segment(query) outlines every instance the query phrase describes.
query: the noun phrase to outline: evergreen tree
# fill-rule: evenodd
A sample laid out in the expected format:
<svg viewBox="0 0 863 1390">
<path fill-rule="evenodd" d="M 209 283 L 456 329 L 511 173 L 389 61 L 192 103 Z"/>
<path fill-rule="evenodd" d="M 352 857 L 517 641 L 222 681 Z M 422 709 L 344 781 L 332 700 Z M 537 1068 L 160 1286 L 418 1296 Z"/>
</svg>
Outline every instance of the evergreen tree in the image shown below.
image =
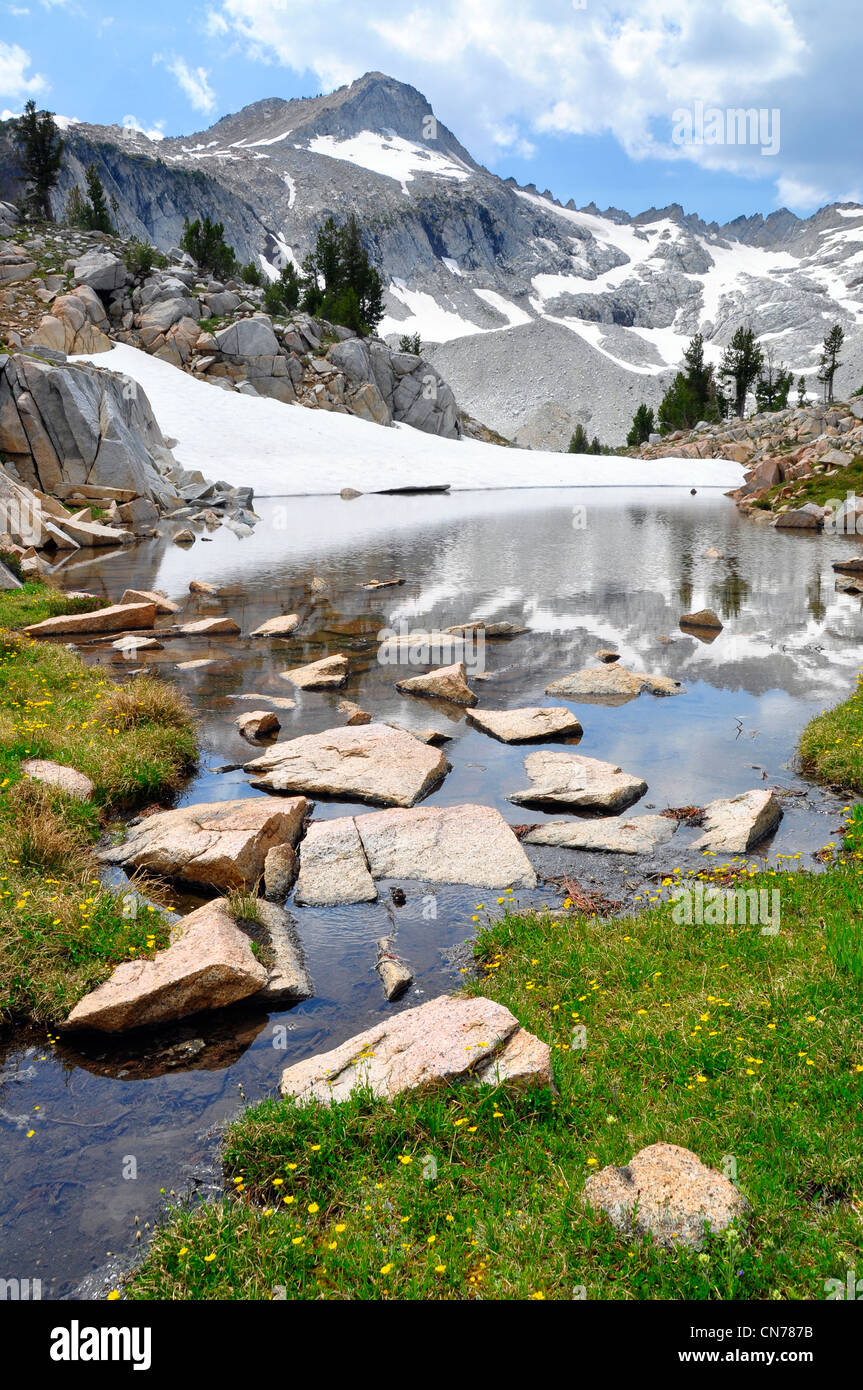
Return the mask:
<svg viewBox="0 0 863 1390">
<path fill-rule="evenodd" d="M 658 413 L 658 420 L 661 431 L 692 429 L 700 420 L 717 421 L 724 413 L 724 404 L 715 379 L 712 365 L 705 363 L 702 334 L 695 334 L 684 353 L 684 367 L 676 375 L 660 405 Z"/>
<path fill-rule="evenodd" d="M 685 376 L 690 389 L 706 411 L 713 396 L 713 367 L 704 363 L 703 337 L 699 332 L 691 340 L 684 352 Z"/>
<path fill-rule="evenodd" d="M 227 244 L 224 239 L 224 224 L 219 222 L 213 223 L 206 214 L 202 220 L 197 219 L 190 223 L 188 218 L 184 219 L 184 229 L 180 245 L 203 269 L 208 270 L 219 279 L 227 279 L 234 273 L 237 263 L 235 252 Z"/>
<path fill-rule="evenodd" d="M 26 201 L 35 216 L 51 220 L 50 192 L 57 184 L 61 165 L 64 143 L 58 132 L 52 113 L 36 109 L 35 102 L 31 99 L 25 105 L 24 113 L 17 122 L 14 136 L 21 158 L 26 186 Z"/>
<path fill-rule="evenodd" d="M 383 316 L 383 281 L 364 248 L 357 218 L 352 214 L 344 226 L 338 227 L 332 217 L 328 218 L 317 234 L 314 250 L 303 260 L 302 308 L 309 313 L 352 329 L 362 335 L 373 333 Z"/>
<path fill-rule="evenodd" d="M 418 356 L 422 356 L 422 348 L 421 337 L 419 333 L 411 335 L 405 334 L 400 337 L 399 346 L 400 352 Z"/>
<path fill-rule="evenodd" d="M 573 434 L 572 434 L 568 448 L 568 453 L 584 454 L 589 452 L 589 442 L 587 433 L 582 423 L 579 422 Z"/>
<path fill-rule="evenodd" d="M 768 348 L 764 366 L 755 387 L 756 403 L 759 412 L 773 412 L 785 409 L 788 402 L 788 395 L 793 382 L 793 375 L 781 362 L 778 367 L 774 366 L 772 350 Z"/>
<path fill-rule="evenodd" d="M 806 379 L 803 374 L 798 378 L 797 387 L 797 405 L 800 409 L 805 406 L 807 402 L 806 393 Z"/>
<path fill-rule="evenodd" d="M 292 263 L 288 263 L 282 270 L 278 279 L 267 287 L 264 298 L 264 306 L 270 314 L 283 314 L 295 310 L 298 306 L 300 294 L 300 282 L 296 269 Z"/>
<path fill-rule="evenodd" d="M 650 434 L 654 432 L 654 411 L 643 402 L 636 410 L 630 430 L 627 436 L 626 443 L 629 447 L 638 446 L 647 442 Z"/>
<path fill-rule="evenodd" d="M 833 384 L 835 373 L 841 364 L 839 357 L 844 341 L 844 331 L 840 325 L 836 324 L 831 329 L 823 341 L 823 347 L 819 367 L 818 380 L 823 383 L 825 400 L 829 402 L 833 402 Z"/>
<path fill-rule="evenodd" d="M 109 214 L 103 185 L 95 164 L 91 163 L 87 168 L 85 175 L 88 199 L 83 208 L 84 224 L 87 229 L 112 234 L 115 230 Z"/>
<path fill-rule="evenodd" d="M 719 377 L 730 383 L 733 394 L 733 404 L 736 415 L 742 416 L 745 410 L 747 394 L 761 372 L 764 359 L 763 354 L 756 341 L 754 332 L 751 327 L 744 328 L 740 326 L 735 332 L 724 354 L 719 370 Z"/>
</svg>

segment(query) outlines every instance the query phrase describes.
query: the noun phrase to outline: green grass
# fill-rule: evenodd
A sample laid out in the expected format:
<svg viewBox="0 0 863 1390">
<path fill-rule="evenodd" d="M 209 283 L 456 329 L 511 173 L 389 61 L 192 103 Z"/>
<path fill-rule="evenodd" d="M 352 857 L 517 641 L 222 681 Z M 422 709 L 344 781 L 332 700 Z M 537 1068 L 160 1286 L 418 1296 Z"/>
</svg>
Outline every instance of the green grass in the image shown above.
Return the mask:
<svg viewBox="0 0 863 1390">
<path fill-rule="evenodd" d="M 30 580 L 24 583 L 23 589 L 0 592 L 0 627 L 16 630 L 61 614 L 91 611 L 104 606 L 104 601 L 96 597 L 71 599 L 60 591 L 42 582 Z"/>
<path fill-rule="evenodd" d="M 167 944 L 167 927 L 161 915 L 134 906 L 134 898 L 101 888 L 90 849 L 109 815 L 143 802 L 160 799 L 176 790 L 195 763 L 196 743 L 192 712 L 180 694 L 146 675 L 118 687 L 63 646 L 32 640 L 11 630 L 63 611 L 80 611 L 77 603 L 44 586 L 28 584 L 25 590 L 0 594 L 0 987 L 0 1017 L 27 1016 L 46 1022 L 56 1022 L 119 961 Z M 20 767 L 27 758 L 45 758 L 77 769 L 94 782 L 94 796 L 85 804 L 26 779 Z"/>
<path fill-rule="evenodd" d="M 798 754 L 801 767 L 806 774 L 823 783 L 860 792 L 863 788 L 863 675 L 860 675 L 854 693 L 848 700 L 812 719 L 805 727 L 798 746 Z"/>
<path fill-rule="evenodd" d="M 126 1292 L 133 1299 L 270 1299 L 280 1287 L 288 1299 L 571 1299 L 579 1288 L 591 1299 L 823 1299 L 825 1281 L 860 1265 L 862 1173 L 858 1122 L 863 1074 L 861 919 L 863 888 L 857 857 L 845 853 L 828 873 L 747 875 L 747 887 L 781 889 L 781 931 L 763 936 L 759 927 L 696 927 L 677 924 L 669 901 L 660 901 L 638 916 L 603 921 L 570 911 L 525 915 L 504 899 L 476 944 L 481 976 L 465 988 L 500 1001 L 551 1047 L 557 1091 L 463 1088 L 383 1102 L 361 1095 L 330 1109 L 271 1099 L 249 1110 L 227 1132 L 224 1148 L 226 1197 L 216 1203 L 172 1210 Z M 616 1229 L 580 1203 L 586 1175 L 608 1164 L 623 1165 L 642 1147 L 661 1141 L 684 1145 L 719 1170 L 733 1163 L 752 1212 L 746 1225 L 709 1239 L 703 1252 L 661 1249 Z M 587 1046 L 576 1045 L 583 1024 Z"/>
</svg>

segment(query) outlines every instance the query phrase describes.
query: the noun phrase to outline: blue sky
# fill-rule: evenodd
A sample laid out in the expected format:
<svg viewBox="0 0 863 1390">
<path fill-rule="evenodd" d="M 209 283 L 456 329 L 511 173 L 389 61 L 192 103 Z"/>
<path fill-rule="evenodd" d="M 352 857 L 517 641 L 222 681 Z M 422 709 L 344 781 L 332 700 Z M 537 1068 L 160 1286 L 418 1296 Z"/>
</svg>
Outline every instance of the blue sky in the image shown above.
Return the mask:
<svg viewBox="0 0 863 1390">
<path fill-rule="evenodd" d="M 0 111 L 17 112 L 29 96 L 62 115 L 102 123 L 132 121 L 149 131 L 187 135 L 261 97 L 313 95 L 377 68 L 419 88 L 475 157 L 496 171 L 583 204 L 615 205 L 633 212 L 675 201 L 711 220 L 788 207 L 803 215 L 832 200 L 862 200 L 860 67 L 863 54 L 858 0 L 434 0 L 380 0 L 370 7 L 339 0 L 221 0 L 185 5 L 154 0 L 134 10 L 107 0 L 0 0 Z M 760 134 L 748 128 L 744 140 L 726 113 L 737 109 L 763 111 Z"/>
</svg>

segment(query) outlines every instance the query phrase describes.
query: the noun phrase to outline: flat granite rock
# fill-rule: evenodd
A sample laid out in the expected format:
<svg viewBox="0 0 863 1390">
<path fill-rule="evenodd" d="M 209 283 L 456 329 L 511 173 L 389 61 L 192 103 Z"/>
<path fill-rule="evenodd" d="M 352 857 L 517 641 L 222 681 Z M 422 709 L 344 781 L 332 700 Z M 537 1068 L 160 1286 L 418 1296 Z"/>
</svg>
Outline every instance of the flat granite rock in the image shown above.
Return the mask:
<svg viewBox="0 0 863 1390">
<path fill-rule="evenodd" d="M 720 799 L 710 803 L 705 808 L 704 833 L 690 846 L 694 850 L 707 850 L 729 853 L 744 853 L 765 838 L 776 827 L 783 815 L 781 804 L 773 792 L 768 790 L 752 790 L 729 799 Z"/>
<path fill-rule="evenodd" d="M 424 807 L 367 814 L 356 818 L 356 825 L 372 879 L 409 879 L 432 883 L 465 884 L 483 888 L 532 887 L 536 886 L 536 875 L 515 834 L 496 809 L 478 804 L 449 807 Z"/>
<path fill-rule="evenodd" d="M 127 630 L 153 629 L 156 617 L 156 605 L 152 602 L 111 605 L 91 612 L 60 615 L 23 628 L 27 635 L 37 637 L 67 634 L 107 633 Z"/>
<path fill-rule="evenodd" d="M 189 914 L 175 929 L 173 944 L 150 960 L 127 961 L 118 966 L 107 980 L 75 1005 L 64 1026 L 70 1029 L 88 1028 L 109 1033 L 180 1019 L 196 1012 L 222 1007 L 258 993 L 267 984 L 268 972 L 254 956 L 248 937 L 239 929 L 224 899 L 218 899 Z"/>
<path fill-rule="evenodd" d="M 651 1236 L 656 1243 L 670 1250 L 683 1246 L 699 1250 L 705 1241 L 705 1227 L 714 1235 L 745 1216 L 746 1201 L 726 1176 L 703 1164 L 696 1154 L 678 1145 L 659 1143 L 640 1150 L 624 1167 L 609 1166 L 587 1178 L 582 1195 L 583 1204 L 606 1213 L 615 1227 L 630 1236 Z"/>
<path fill-rule="evenodd" d="M 256 774 L 252 785 L 270 792 L 305 793 L 380 805 L 409 807 L 421 800 L 444 779 L 450 766 L 443 754 L 409 735 L 386 724 L 374 723 L 358 727 L 344 726 L 278 743 L 260 757 L 245 765 L 245 770 Z"/>
<path fill-rule="evenodd" d="M 300 624 L 300 617 L 296 613 L 292 613 L 271 618 L 249 633 L 252 637 L 261 636 L 283 636 L 291 634 Z"/>
<path fill-rule="evenodd" d="M 576 716 L 564 707 L 528 707 L 511 710 L 498 710 L 476 709 L 468 712 L 466 716 L 467 722 L 495 739 L 507 743 L 518 743 L 559 739 L 583 734 L 582 725 Z"/>
<path fill-rule="evenodd" d="M 336 1048 L 284 1069 L 280 1084 L 280 1094 L 327 1105 L 345 1100 L 358 1086 L 368 1087 L 379 1098 L 391 1098 L 405 1091 L 465 1083 L 551 1086 L 552 1076 L 549 1047 L 521 1028 L 516 1018 L 502 1005 L 484 998 L 465 999 L 442 996 L 419 1007 L 394 1014 Z"/>
<path fill-rule="evenodd" d="M 177 632 L 183 635 L 237 635 L 241 632 L 238 625 L 233 619 L 226 617 L 212 617 L 190 622 L 177 627 Z"/>
<path fill-rule="evenodd" d="M 611 664 L 582 670 L 551 683 L 544 692 L 548 695 L 593 700 L 604 700 L 624 702 L 646 692 L 658 696 L 678 695 L 685 692 L 681 683 L 669 677 L 633 672 L 618 664 Z"/>
<path fill-rule="evenodd" d="M 329 906 L 377 900 L 378 893 L 371 876 L 354 817 L 340 817 L 311 823 L 300 847 L 300 866 L 295 895 L 295 903 L 307 906 Z"/>
<path fill-rule="evenodd" d="M 252 798 L 200 804 L 154 814 L 127 828 L 125 841 L 101 852 L 98 857 L 104 862 L 129 866 L 164 878 L 224 889 L 254 886 L 262 874 L 269 849 L 286 842 L 296 846 L 309 804 L 301 795 L 286 802 L 275 803 L 267 798 Z"/>
<path fill-rule="evenodd" d="M 539 751 L 525 757 L 524 768 L 533 786 L 507 796 L 508 801 L 527 806 L 551 804 L 618 812 L 638 800 L 647 791 L 647 782 L 624 772 L 615 764 L 574 754 Z"/>
<path fill-rule="evenodd" d="M 298 668 L 290 669 L 280 673 L 281 678 L 289 681 L 300 689 L 323 689 L 338 688 L 345 683 L 349 670 L 349 659 L 343 654 L 335 654 Z"/>
<path fill-rule="evenodd" d="M 630 854 L 652 854 L 657 847 L 670 841 L 677 828 L 677 821 L 660 815 L 644 815 L 628 818 L 624 816 L 564 822 L 551 822 L 539 825 L 523 837 L 522 843 L 559 847 L 581 850 Z"/>
<path fill-rule="evenodd" d="M 169 600 L 161 591 L 151 591 L 127 589 L 120 600 L 121 604 L 126 604 L 142 602 L 151 602 L 155 605 L 157 613 L 164 614 L 174 614 L 180 611 L 179 604 Z"/>
</svg>

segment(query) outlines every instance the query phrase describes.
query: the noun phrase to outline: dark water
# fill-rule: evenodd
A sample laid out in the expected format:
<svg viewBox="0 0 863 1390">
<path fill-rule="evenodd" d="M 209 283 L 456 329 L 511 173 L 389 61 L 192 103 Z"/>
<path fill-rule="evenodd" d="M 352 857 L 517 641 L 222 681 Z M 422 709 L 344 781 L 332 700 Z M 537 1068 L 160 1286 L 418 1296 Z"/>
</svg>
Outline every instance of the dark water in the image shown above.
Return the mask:
<svg viewBox="0 0 863 1390">
<path fill-rule="evenodd" d="M 691 804 L 765 785 L 782 790 L 785 816 L 765 855 L 810 853 L 836 836 L 841 802 L 797 778 L 790 764 L 799 731 L 812 714 L 850 693 L 860 664 L 861 600 L 835 593 L 830 561 L 848 553 L 848 539 L 784 534 L 739 518 L 732 504 L 716 494 L 593 489 L 406 497 L 306 498 L 262 502 L 256 535 L 241 541 L 225 529 L 187 551 L 161 541 L 66 566 L 66 584 L 118 599 L 125 587 L 160 587 L 183 605 L 184 619 L 227 613 L 247 632 L 276 613 L 296 610 L 304 619 L 300 634 L 286 641 L 227 637 L 170 640 L 146 662 L 186 689 L 201 715 L 202 768 L 180 798 L 186 803 L 256 794 L 241 771 L 215 771 L 253 756 L 230 722 L 251 704 L 235 699 L 247 691 L 297 698 L 294 710 L 279 711 L 283 739 L 341 724 L 338 699 L 354 699 L 377 718 L 445 731 L 452 770 L 428 804 L 486 801 L 515 823 L 546 818 L 507 803 L 505 794 L 524 786 L 524 748 L 507 747 L 469 728 L 460 710 L 399 695 L 393 681 L 411 671 L 378 663 L 378 633 L 389 627 L 439 627 L 480 617 L 524 624 L 526 636 L 485 645 L 487 680 L 475 685 L 482 704 L 497 708 L 565 702 L 542 695 L 548 682 L 592 662 L 597 647 L 616 647 L 625 665 L 680 678 L 688 693 L 667 700 L 643 696 L 619 707 L 574 704 L 585 731 L 578 749 L 645 777 L 650 789 L 635 811 Z M 369 1026 L 385 1009 L 410 1007 L 458 982 L 458 965 L 442 955 L 472 935 L 477 904 L 496 910 L 494 893 L 438 888 L 430 920 L 423 885 L 407 885 L 407 905 L 394 909 L 385 892 L 378 904 L 332 909 L 293 909 L 316 990 L 315 998 L 284 1015 L 248 1011 L 202 1017 L 143 1044 L 82 1055 L 40 1034 L 13 1034 L 0 1041 L 0 1277 L 42 1278 L 44 1296 L 63 1297 L 113 1258 L 127 1263 L 165 1199 L 211 1169 L 219 1129 L 242 1105 L 274 1092 L 281 1067 Z M 539 871 L 562 868 L 628 902 L 650 866 L 626 857 L 531 852 Z M 352 654 L 352 676 L 340 692 L 299 693 L 277 673 L 338 649 Z M 387 1005 L 374 967 L 376 938 L 394 929 L 417 983 L 398 1005 Z M 726 627 L 712 644 L 680 632 L 679 614 L 706 606 L 718 611 Z M 104 645 L 83 652 L 123 677 L 133 667 Z M 664 864 L 685 863 L 694 832 L 681 830 L 664 853 Z M 221 585 L 220 599 L 189 598 L 192 577 Z M 318 803 L 318 817 L 364 812 L 343 803 Z M 558 901 L 554 885 L 542 884 L 522 901 Z M 363 584 L 396 576 L 406 584 L 369 593 Z M 215 665 L 177 672 L 176 662 L 214 657 Z M 322 595 L 308 590 L 314 575 L 327 581 Z"/>
</svg>

